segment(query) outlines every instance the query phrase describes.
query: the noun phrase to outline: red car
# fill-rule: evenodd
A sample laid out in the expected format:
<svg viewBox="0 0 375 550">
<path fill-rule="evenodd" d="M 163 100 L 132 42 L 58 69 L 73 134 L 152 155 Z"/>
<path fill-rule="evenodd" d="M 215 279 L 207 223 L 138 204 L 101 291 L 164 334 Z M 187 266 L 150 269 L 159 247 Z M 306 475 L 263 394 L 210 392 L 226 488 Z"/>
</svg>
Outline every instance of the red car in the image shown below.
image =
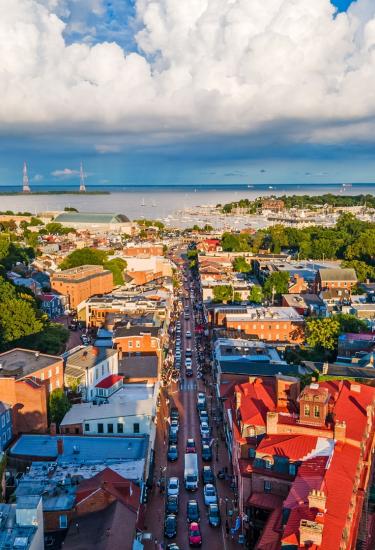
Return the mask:
<svg viewBox="0 0 375 550">
<path fill-rule="evenodd" d="M 191 438 L 189 439 L 187 439 L 186 448 L 185 452 L 188 453 L 196 453 L 196 447 L 195 440 Z"/>
<path fill-rule="evenodd" d="M 189 532 L 188 530 L 189 536 L 189 546 L 197 547 L 202 545 L 202 538 L 200 530 L 199 524 L 195 522 L 192 522 L 189 527 Z"/>
</svg>

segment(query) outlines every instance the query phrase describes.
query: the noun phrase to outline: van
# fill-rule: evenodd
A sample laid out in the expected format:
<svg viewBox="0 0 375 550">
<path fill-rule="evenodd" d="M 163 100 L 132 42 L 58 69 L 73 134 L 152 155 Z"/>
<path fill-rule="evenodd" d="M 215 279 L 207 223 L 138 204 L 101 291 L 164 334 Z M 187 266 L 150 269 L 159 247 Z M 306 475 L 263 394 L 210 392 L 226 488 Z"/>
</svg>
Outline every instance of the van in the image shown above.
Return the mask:
<svg viewBox="0 0 375 550">
<path fill-rule="evenodd" d="M 185 457 L 184 480 L 185 488 L 191 491 L 196 491 L 198 488 L 199 479 L 198 474 L 198 459 L 196 453 L 186 453 Z"/>
</svg>

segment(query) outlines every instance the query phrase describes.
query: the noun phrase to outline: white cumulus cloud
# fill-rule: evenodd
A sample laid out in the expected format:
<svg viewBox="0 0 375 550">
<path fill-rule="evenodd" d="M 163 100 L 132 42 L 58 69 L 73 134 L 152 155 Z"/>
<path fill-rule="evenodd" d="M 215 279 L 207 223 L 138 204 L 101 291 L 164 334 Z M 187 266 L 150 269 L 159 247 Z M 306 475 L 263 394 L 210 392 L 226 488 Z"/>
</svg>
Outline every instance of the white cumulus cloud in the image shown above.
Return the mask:
<svg viewBox="0 0 375 550">
<path fill-rule="evenodd" d="M 27 131 L 92 132 L 120 135 L 135 134 L 168 138 L 193 134 L 256 134 L 275 125 L 285 131 L 285 139 L 312 141 L 333 141 L 372 138 L 374 132 L 375 90 L 375 1 L 359 0 L 347 12 L 336 15 L 330 0 L 136 0 L 137 23 L 141 29 L 135 37 L 139 52 L 126 53 L 117 43 L 65 43 L 63 13 L 72 9 L 73 3 L 66 0 L 2 0 L 0 10 L 0 126 L 4 131 Z M 80 0 L 81 7 L 90 6 L 100 14 L 103 7 L 101 0 Z"/>
<path fill-rule="evenodd" d="M 68 178 L 79 175 L 79 171 L 68 168 L 63 168 L 65 169 L 59 169 L 55 170 L 52 172 L 51 173 L 52 176 L 58 178 Z"/>
</svg>

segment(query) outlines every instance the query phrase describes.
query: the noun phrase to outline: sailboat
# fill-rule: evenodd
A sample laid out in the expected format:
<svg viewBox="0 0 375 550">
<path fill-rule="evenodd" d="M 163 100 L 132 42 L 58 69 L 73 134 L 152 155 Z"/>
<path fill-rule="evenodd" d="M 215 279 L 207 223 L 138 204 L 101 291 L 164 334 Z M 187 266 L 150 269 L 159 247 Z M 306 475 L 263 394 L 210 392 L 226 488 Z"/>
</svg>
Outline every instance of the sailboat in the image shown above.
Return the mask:
<svg viewBox="0 0 375 550">
<path fill-rule="evenodd" d="M 145 205 L 145 200 L 146 199 L 142 198 L 141 205 L 142 206 L 144 207 Z"/>
</svg>

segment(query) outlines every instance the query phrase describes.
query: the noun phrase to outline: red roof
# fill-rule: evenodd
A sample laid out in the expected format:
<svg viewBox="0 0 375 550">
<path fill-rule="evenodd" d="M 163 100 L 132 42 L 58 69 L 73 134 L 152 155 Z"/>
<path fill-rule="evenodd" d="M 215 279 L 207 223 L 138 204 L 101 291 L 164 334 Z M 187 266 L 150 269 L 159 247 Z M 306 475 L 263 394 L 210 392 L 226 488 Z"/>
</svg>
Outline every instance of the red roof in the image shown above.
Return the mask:
<svg viewBox="0 0 375 550">
<path fill-rule="evenodd" d="M 112 374 L 105 378 L 96 385 L 96 389 L 97 388 L 107 389 L 110 388 L 118 382 L 122 380 L 124 378 L 120 375 L 116 375 Z"/>
<path fill-rule="evenodd" d="M 258 493 L 254 492 L 249 498 L 246 505 L 269 510 L 273 510 L 281 506 L 283 501 L 283 497 L 270 493 Z"/>
<path fill-rule="evenodd" d="M 267 412 L 276 410 L 276 402 L 275 381 L 266 381 L 259 378 L 254 382 L 246 383 L 236 386 L 235 391 L 241 394 L 241 403 L 239 408 L 241 416 L 242 422 L 249 425 L 264 426 L 266 425 Z"/>
<path fill-rule="evenodd" d="M 284 508 L 292 509 L 308 502 L 308 495 L 311 490 L 315 489 L 320 490 L 322 486 L 322 482 L 324 478 L 326 470 L 326 466 L 329 458 L 328 456 L 317 456 L 302 463 L 299 468 L 298 473 L 292 485 L 287 498 L 284 503 Z"/>
<path fill-rule="evenodd" d="M 40 296 L 41 300 L 46 302 L 50 302 L 55 299 L 57 295 L 53 294 L 41 294 Z"/>
<path fill-rule="evenodd" d="M 305 435 L 271 435 L 265 437 L 260 443 L 257 448 L 257 453 L 274 456 L 287 457 L 293 461 L 302 460 L 316 448 L 318 437 Z"/>
</svg>

